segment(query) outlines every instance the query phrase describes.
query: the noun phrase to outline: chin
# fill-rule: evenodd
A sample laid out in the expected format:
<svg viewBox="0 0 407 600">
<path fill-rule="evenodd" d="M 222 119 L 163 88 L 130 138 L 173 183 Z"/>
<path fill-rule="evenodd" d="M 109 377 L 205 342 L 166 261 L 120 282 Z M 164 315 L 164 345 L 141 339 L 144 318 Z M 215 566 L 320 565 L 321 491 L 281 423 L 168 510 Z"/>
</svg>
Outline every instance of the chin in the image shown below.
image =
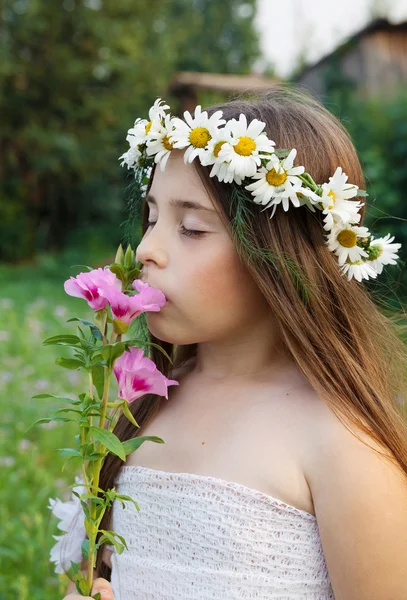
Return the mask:
<svg viewBox="0 0 407 600">
<path fill-rule="evenodd" d="M 148 328 L 151 334 L 159 341 L 160 341 L 176 345 L 182 345 L 196 343 L 190 340 L 187 335 L 183 335 L 179 328 L 174 328 L 170 326 L 166 326 L 164 322 L 159 323 L 158 320 L 152 319 L 147 319 Z"/>
</svg>

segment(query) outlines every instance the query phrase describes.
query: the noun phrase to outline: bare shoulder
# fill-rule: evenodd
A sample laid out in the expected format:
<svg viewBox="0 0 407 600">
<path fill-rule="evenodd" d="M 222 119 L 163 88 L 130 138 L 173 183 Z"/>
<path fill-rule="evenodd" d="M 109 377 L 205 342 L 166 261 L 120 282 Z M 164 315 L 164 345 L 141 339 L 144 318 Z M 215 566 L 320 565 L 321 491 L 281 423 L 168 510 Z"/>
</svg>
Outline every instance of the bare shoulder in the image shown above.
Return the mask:
<svg viewBox="0 0 407 600">
<path fill-rule="evenodd" d="M 380 453 L 391 460 L 393 455 L 388 447 L 376 441 L 373 434 L 366 432 L 361 425 L 357 425 L 335 413 L 334 409 L 313 390 L 308 390 L 303 409 L 307 412 L 305 419 L 307 425 L 306 436 L 306 453 L 304 461 L 304 469 L 309 479 L 315 481 L 318 477 L 318 468 L 324 460 L 332 460 L 343 455 L 357 457 L 362 460 L 375 454 Z"/>
<path fill-rule="evenodd" d="M 325 559 L 335 595 L 338 600 L 389 600 L 401 600 L 407 596 L 407 567 L 405 559 L 407 551 L 407 477 L 389 449 L 376 441 L 373 436 L 359 427 L 342 421 L 325 402 L 321 400 L 313 405 L 312 412 L 313 422 L 304 459 L 304 471 L 311 491 Z"/>
</svg>

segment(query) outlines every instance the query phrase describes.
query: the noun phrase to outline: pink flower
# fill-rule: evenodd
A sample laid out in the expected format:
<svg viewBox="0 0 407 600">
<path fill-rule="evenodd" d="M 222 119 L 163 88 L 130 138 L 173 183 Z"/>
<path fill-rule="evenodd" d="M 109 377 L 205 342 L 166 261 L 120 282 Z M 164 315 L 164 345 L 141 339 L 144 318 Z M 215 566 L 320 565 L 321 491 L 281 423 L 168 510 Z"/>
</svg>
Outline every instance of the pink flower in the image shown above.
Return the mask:
<svg viewBox="0 0 407 600">
<path fill-rule="evenodd" d="M 164 396 L 168 399 L 168 386 L 173 385 L 180 385 L 176 380 L 170 380 L 158 370 L 154 362 L 148 358 L 144 357 L 142 349 L 130 347 L 130 351 L 126 352 L 115 361 L 113 370 L 119 385 L 119 398 L 125 399 L 129 403 L 142 396 L 147 393 L 152 393 Z"/>
<path fill-rule="evenodd" d="M 152 287 L 147 283 L 144 283 L 141 279 L 137 279 L 132 282 L 132 287 L 140 293 L 139 295 L 142 299 L 142 301 L 146 311 L 148 310 L 153 311 L 158 309 L 150 308 L 148 306 L 157 306 L 160 308 L 165 304 L 166 298 L 162 291 L 156 288 Z"/>
<path fill-rule="evenodd" d="M 88 272 L 83 272 L 77 275 L 75 278 L 71 276 L 69 280 L 65 281 L 64 286 L 65 292 L 69 295 L 87 300 L 89 306 L 95 311 L 100 310 L 105 308 L 107 301 L 106 297 L 101 295 L 101 289 L 110 289 L 117 291 L 122 289 L 122 283 L 110 269 L 99 268 Z"/>
<path fill-rule="evenodd" d="M 113 287 L 105 287 L 100 289 L 99 292 L 109 303 L 114 318 L 128 325 L 132 322 L 131 321 L 142 313 L 148 311 L 158 312 L 166 301 L 165 295 L 159 290 L 141 282 L 141 286 L 134 286 L 134 281 L 133 286 L 141 292 L 134 296 L 130 296 L 118 291 Z"/>
</svg>

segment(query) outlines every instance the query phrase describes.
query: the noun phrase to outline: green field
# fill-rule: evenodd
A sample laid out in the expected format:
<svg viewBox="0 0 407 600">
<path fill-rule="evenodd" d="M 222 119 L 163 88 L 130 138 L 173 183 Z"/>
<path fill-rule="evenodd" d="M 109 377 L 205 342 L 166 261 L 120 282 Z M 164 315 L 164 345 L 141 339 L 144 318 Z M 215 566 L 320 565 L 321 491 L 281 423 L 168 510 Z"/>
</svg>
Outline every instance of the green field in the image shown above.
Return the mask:
<svg viewBox="0 0 407 600">
<path fill-rule="evenodd" d="M 25 433 L 26 429 L 39 418 L 49 416 L 52 411 L 63 406 L 56 400 L 30 398 L 44 392 L 73 398 L 78 394 L 87 390 L 87 373 L 60 368 L 54 363 L 56 356 L 70 356 L 69 349 L 52 346 L 42 347 L 42 341 L 48 337 L 62 333 L 76 333 L 76 324 L 65 322 L 75 316 L 92 320 L 93 312 L 83 300 L 70 297 L 64 291 L 62 282 L 84 269 L 69 267 L 81 260 L 73 255 L 62 258 L 42 257 L 37 265 L 12 266 L 0 266 L 0 386 L 1 418 L 0 441 L 0 496 L 1 516 L 0 539 L 0 600 L 56 600 L 64 598 L 68 578 L 54 573 L 54 563 L 49 562 L 49 551 L 55 541 L 51 535 L 62 535 L 56 526 L 58 521 L 47 508 L 49 498 L 69 499 L 71 491 L 68 485 L 73 483 L 77 467 L 72 462 L 62 471 L 65 459 L 60 457 L 57 448 L 72 446 L 76 428 L 70 428 L 68 423 L 39 424 Z M 112 256 L 95 256 L 89 266 L 95 267 L 114 262 L 114 250 Z"/>
</svg>

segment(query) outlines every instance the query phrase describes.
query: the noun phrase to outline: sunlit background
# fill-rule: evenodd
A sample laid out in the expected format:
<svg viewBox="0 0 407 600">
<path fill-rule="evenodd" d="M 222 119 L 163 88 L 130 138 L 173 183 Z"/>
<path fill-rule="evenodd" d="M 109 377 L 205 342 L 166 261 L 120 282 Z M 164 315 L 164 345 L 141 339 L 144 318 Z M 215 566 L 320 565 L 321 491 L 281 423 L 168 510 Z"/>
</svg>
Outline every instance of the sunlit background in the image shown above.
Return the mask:
<svg viewBox="0 0 407 600">
<path fill-rule="evenodd" d="M 74 430 L 51 422 L 25 431 L 34 421 L 60 407 L 57 400 L 31 398 L 34 394 L 47 393 L 73 398 L 86 389 L 86 376 L 79 371 L 63 369 L 55 364 L 56 350 L 41 345 L 44 338 L 61 333 L 75 333 L 75 324 L 66 321 L 73 316 L 92 317 L 83 301 L 66 296 L 62 282 L 82 269 L 74 265 L 102 266 L 112 261 L 122 237 L 130 174 L 120 167 L 118 157 L 127 149 L 126 134 L 136 117 L 144 115 L 158 95 L 166 99 L 176 114 L 251 90 L 265 90 L 282 79 L 307 87 L 344 123 L 354 140 L 367 178 L 368 208 L 365 223 L 377 236 L 391 232 L 403 245 L 398 265 L 387 268 L 380 281 L 367 283 L 397 310 L 407 305 L 407 200 L 407 5 L 405 1 L 344 0 L 335 3 L 318 0 L 139 0 L 1 0 L 0 5 L 0 384 L 1 395 L 0 466 L 0 600 L 55 600 L 65 595 L 67 578 L 55 574 L 48 555 L 58 531 L 47 507 L 49 497 L 68 498 L 77 466 L 71 462 L 62 472 L 63 460 L 56 449 L 71 445 Z"/>
</svg>

